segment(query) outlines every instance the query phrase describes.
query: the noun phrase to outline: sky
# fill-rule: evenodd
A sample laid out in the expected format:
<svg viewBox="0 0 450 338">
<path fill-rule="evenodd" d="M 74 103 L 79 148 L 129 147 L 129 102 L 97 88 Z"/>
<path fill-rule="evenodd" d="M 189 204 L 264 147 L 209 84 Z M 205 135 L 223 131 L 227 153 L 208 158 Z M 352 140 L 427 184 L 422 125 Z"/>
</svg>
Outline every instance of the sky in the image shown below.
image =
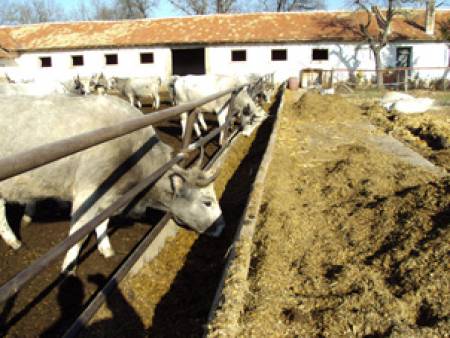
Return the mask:
<svg viewBox="0 0 450 338">
<path fill-rule="evenodd" d="M 181 16 L 185 14 L 172 6 L 169 1 L 163 0 L 159 0 L 159 4 L 158 4 L 157 8 L 152 11 L 152 17 L 168 17 Z M 335 10 L 344 9 L 346 4 L 350 0 L 326 0 L 327 10 Z M 79 0 L 66 1 L 68 0 L 56 0 L 65 10 L 69 11 L 75 7 Z"/>
</svg>

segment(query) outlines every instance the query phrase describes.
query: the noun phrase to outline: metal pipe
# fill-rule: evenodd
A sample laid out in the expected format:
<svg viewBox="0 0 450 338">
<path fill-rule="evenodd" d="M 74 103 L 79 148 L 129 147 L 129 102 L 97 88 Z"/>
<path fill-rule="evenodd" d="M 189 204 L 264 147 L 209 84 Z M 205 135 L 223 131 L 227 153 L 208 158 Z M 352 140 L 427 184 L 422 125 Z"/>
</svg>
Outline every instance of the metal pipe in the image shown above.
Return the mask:
<svg viewBox="0 0 450 338">
<path fill-rule="evenodd" d="M 5 301 L 16 293 L 28 282 L 44 269 L 57 259 L 63 253 L 95 229 L 95 227 L 114 214 L 119 209 L 128 203 L 142 191 L 162 176 L 168 170 L 174 165 L 186 157 L 186 153 L 179 153 L 168 162 L 162 166 L 152 174 L 142 181 L 107 208 L 88 222 L 77 231 L 55 246 L 44 255 L 39 258 L 26 268 L 16 275 L 6 283 L 0 287 L 0 303 Z"/>
<path fill-rule="evenodd" d="M 132 267 L 158 235 L 170 219 L 170 214 L 165 214 L 158 224 L 149 232 L 139 244 L 138 246 L 120 267 L 108 281 L 104 287 L 98 292 L 94 298 L 71 326 L 64 334 L 62 338 L 75 338 L 79 333 L 88 323 L 105 301 L 107 296 L 115 289 L 127 274 Z"/>
<path fill-rule="evenodd" d="M 30 150 L 8 156 L 0 160 L 0 181 L 22 173 L 39 167 L 48 163 L 73 154 L 91 147 L 116 138 L 170 118 L 177 116 L 186 111 L 190 110 L 228 94 L 239 88 L 243 88 L 246 84 L 238 87 L 222 91 L 204 98 L 174 107 L 169 108 L 144 116 L 132 119 L 113 126 L 103 128 L 88 132 L 62 140 L 39 146 Z"/>
</svg>

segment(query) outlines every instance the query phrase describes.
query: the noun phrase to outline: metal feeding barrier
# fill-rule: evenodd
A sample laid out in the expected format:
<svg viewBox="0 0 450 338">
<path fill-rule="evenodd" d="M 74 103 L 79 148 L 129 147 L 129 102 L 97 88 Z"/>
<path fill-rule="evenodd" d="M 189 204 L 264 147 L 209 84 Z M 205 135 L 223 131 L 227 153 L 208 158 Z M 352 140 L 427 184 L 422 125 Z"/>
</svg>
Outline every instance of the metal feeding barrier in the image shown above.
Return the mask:
<svg viewBox="0 0 450 338">
<path fill-rule="evenodd" d="M 202 148 L 222 131 L 225 133 L 225 141 L 205 167 L 210 168 L 227 146 L 237 132 L 229 133 L 233 119 L 236 114 L 233 108 L 236 97 L 243 88 L 259 84 L 263 79 L 252 84 L 249 83 L 220 92 L 195 101 L 158 111 L 145 116 L 134 118 L 116 125 L 88 132 L 62 140 L 33 148 L 27 151 L 0 159 L 0 181 L 39 167 L 49 163 L 138 130 L 175 117 L 189 110 L 189 116 L 181 150 L 167 162 L 118 199 L 107 208 L 85 224 L 81 228 L 51 249 L 0 287 L 0 304 L 14 295 L 29 282 L 75 244 L 94 230 L 97 226 L 110 217 L 119 209 L 129 203 L 138 195 L 156 181 L 173 166 L 186 159 L 188 154 Z M 167 212 L 160 222 L 148 233 L 97 295 L 66 333 L 65 337 L 74 337 L 96 312 L 105 299 L 107 294 L 123 279 L 131 268 L 164 227 L 171 217 Z M 191 144 L 192 130 L 198 114 L 197 108 L 207 103 L 229 94 L 231 94 L 230 98 L 221 109 L 229 108 L 225 124 L 214 129 L 206 135 Z"/>
</svg>

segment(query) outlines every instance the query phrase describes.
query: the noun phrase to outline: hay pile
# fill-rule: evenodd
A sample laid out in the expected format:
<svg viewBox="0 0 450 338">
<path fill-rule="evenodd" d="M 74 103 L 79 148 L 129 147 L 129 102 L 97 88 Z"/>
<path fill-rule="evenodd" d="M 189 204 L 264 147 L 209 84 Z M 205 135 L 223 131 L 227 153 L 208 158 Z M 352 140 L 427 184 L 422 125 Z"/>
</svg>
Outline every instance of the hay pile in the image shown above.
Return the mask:
<svg viewBox="0 0 450 338">
<path fill-rule="evenodd" d="M 288 102 L 282 115 L 278 141 L 266 183 L 264 202 L 260 211 L 260 219 L 255 236 L 249 283 L 250 287 L 241 319 L 239 336 L 250 337 L 284 336 L 295 337 L 381 336 L 422 337 L 445 337 L 450 329 L 450 282 L 448 276 L 450 241 L 450 180 L 448 176 L 440 177 L 409 164 L 367 143 L 369 134 L 384 132 L 379 130 L 371 131 L 363 113 L 340 97 L 307 94 L 297 102 Z"/>
<path fill-rule="evenodd" d="M 363 107 L 363 113 L 368 116 L 371 122 L 393 136 L 407 144 L 429 160 L 438 165 L 450 170 L 450 113 L 444 111 L 438 112 L 432 111 L 421 114 L 416 114 L 406 115 L 393 112 L 388 112 L 383 108 L 376 104 Z"/>
</svg>

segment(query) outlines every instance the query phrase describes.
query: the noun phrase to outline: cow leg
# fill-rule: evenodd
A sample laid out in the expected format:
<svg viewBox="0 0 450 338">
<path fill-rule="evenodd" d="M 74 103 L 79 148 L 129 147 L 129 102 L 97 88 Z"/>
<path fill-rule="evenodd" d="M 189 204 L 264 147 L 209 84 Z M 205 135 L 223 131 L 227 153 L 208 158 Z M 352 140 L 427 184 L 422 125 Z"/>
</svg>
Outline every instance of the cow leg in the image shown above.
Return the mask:
<svg viewBox="0 0 450 338">
<path fill-rule="evenodd" d="M 112 257 L 115 253 L 111 246 L 107 232 L 108 219 L 107 219 L 97 226 L 95 230 L 96 232 L 98 251 L 106 258 Z"/>
<path fill-rule="evenodd" d="M 180 114 L 180 122 L 182 131 L 181 136 L 183 139 L 186 131 L 187 117 L 187 113 L 185 112 Z"/>
<path fill-rule="evenodd" d="M 206 123 L 204 119 L 204 115 L 201 113 L 199 113 L 198 116 L 198 120 L 201 126 L 204 131 L 207 131 L 208 128 Z"/>
<path fill-rule="evenodd" d="M 129 94 L 127 95 L 130 102 L 130 104 L 133 108 L 135 104 L 134 100 L 135 102 L 134 96 L 133 94 Z"/>
<path fill-rule="evenodd" d="M 8 245 L 14 249 L 15 250 L 19 249 L 21 247 L 21 243 L 17 238 L 10 227 L 7 221 L 6 216 L 5 200 L 1 199 L 0 200 L 0 236 L 6 243 Z"/>
<path fill-rule="evenodd" d="M 197 122 L 194 122 L 193 126 L 196 134 L 198 138 L 199 137 L 201 136 L 201 131 Z"/>
<path fill-rule="evenodd" d="M 154 100 L 154 107 L 155 109 L 159 109 L 160 107 L 160 98 L 158 94 L 156 94 Z"/>
<path fill-rule="evenodd" d="M 71 247 L 67 252 L 62 265 L 62 273 L 69 273 L 74 272 L 76 261 L 83 243 L 86 240 L 87 236 L 86 236 Z M 77 218 L 71 226 L 69 232 L 69 236 L 73 234 L 99 213 L 102 210 L 97 206 L 94 205 Z M 107 238 L 106 229 L 108 220 L 104 220 L 99 226 L 99 230 L 96 229 L 97 237 L 99 240 L 99 249 L 102 255 L 106 256 L 112 254 L 112 250 L 108 239 Z M 78 194 L 73 202 L 72 211 L 72 216 L 77 213 L 79 209 L 92 194 L 88 189 L 88 193 Z"/>
<path fill-rule="evenodd" d="M 36 209 L 36 203 L 34 202 L 30 202 L 25 205 L 24 215 L 22 216 L 21 226 L 25 226 L 29 225 L 32 221 L 33 216 L 34 217 Z"/>
<path fill-rule="evenodd" d="M 225 124 L 227 115 L 228 115 L 228 109 L 226 109 L 224 110 L 218 114 L 217 118 L 219 127 L 223 126 Z M 221 130 L 219 137 L 219 145 L 222 145 L 224 140 L 225 132 L 225 130 Z"/>
<path fill-rule="evenodd" d="M 142 108 L 142 104 L 140 100 L 138 99 L 136 99 L 137 105 L 140 109 Z"/>
</svg>

